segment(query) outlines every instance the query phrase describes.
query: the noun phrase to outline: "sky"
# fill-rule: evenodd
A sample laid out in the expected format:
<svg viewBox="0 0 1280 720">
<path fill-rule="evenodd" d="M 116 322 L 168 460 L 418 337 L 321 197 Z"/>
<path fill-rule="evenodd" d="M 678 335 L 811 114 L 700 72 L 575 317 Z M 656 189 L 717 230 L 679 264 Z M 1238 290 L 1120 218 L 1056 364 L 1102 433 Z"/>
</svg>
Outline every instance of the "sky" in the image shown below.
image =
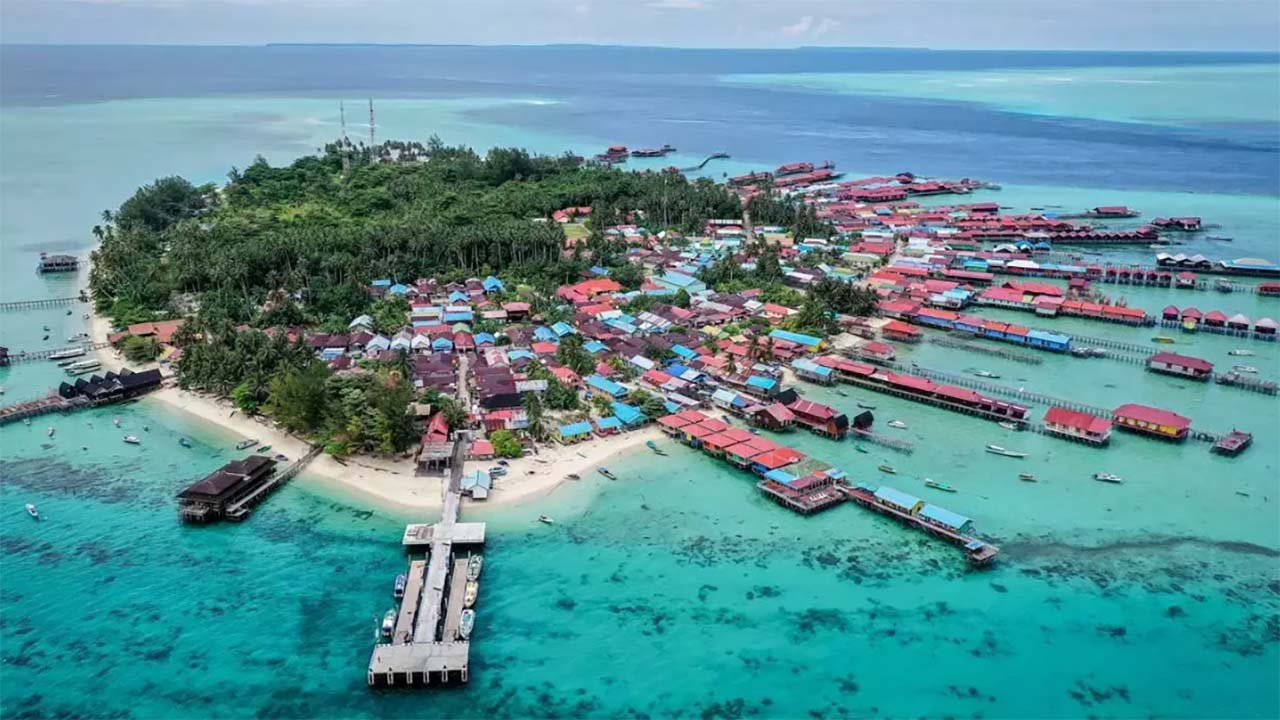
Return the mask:
<svg viewBox="0 0 1280 720">
<path fill-rule="evenodd" d="M 0 42 L 60 44 L 185 44 L 344 43 L 525 44 L 579 43 L 692 47 L 773 48 L 804 46 L 875 46 L 980 49 L 1249 50 L 1280 50 L 1280 0 L 0 0 Z"/>
</svg>

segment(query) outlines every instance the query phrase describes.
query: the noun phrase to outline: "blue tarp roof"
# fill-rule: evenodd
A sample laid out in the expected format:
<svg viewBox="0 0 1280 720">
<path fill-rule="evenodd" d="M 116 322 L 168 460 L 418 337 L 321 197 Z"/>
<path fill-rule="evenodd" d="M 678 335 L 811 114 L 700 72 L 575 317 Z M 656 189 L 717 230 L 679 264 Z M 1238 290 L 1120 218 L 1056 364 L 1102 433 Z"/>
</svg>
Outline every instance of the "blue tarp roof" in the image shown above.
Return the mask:
<svg viewBox="0 0 1280 720">
<path fill-rule="evenodd" d="M 563 336 L 576 333 L 576 330 L 566 322 L 561 321 L 551 325 L 551 330 L 559 336 Z"/>
<path fill-rule="evenodd" d="M 558 432 L 561 437 L 570 437 L 592 433 L 592 425 L 588 422 L 578 422 L 560 426 Z"/>
<path fill-rule="evenodd" d="M 609 348 L 598 340 L 591 340 L 583 344 L 584 349 L 591 353 L 595 353 L 607 351 Z"/>
<path fill-rule="evenodd" d="M 390 294 L 406 294 L 409 288 L 405 285 L 401 284 L 395 284 L 388 288 L 387 292 Z"/>
<path fill-rule="evenodd" d="M 920 516 L 954 530 L 959 530 L 971 521 L 971 519 L 949 510 L 930 504 L 925 504 L 921 509 L 919 513 Z"/>
<path fill-rule="evenodd" d="M 678 344 L 672 346 L 671 351 L 682 358 L 689 359 L 698 358 L 698 353 L 682 345 Z"/>
<path fill-rule="evenodd" d="M 600 418 L 595 421 L 596 426 L 602 430 L 613 429 L 618 429 L 622 426 L 622 422 L 617 416 L 612 416 L 608 417 Z"/>
<path fill-rule="evenodd" d="M 553 330 L 544 326 L 539 326 L 534 328 L 534 338 L 538 340 L 551 341 L 558 340 L 558 337 Z"/>
<path fill-rule="evenodd" d="M 820 344 L 821 338 L 779 329 L 775 329 L 770 332 L 770 337 L 778 338 L 784 340 L 812 347 Z"/>
<path fill-rule="evenodd" d="M 591 386 L 616 397 L 627 393 L 626 388 L 600 375 L 592 374 L 585 379 L 586 383 Z"/>
<path fill-rule="evenodd" d="M 489 276 L 482 281 L 482 285 L 486 291 L 502 290 L 505 286 L 500 280 L 493 276 Z"/>
<path fill-rule="evenodd" d="M 617 402 L 612 402 L 611 407 L 616 417 L 624 423 L 629 425 L 643 422 L 646 418 L 642 411 L 637 407 L 625 403 Z"/>
<path fill-rule="evenodd" d="M 773 389 L 778 384 L 774 379 L 762 376 L 756 376 L 752 375 L 747 379 L 746 384 L 757 388 L 766 389 Z"/>
<path fill-rule="evenodd" d="M 491 333 L 485 332 L 475 334 L 474 338 L 476 345 L 485 344 L 496 344 L 496 338 Z"/>
</svg>

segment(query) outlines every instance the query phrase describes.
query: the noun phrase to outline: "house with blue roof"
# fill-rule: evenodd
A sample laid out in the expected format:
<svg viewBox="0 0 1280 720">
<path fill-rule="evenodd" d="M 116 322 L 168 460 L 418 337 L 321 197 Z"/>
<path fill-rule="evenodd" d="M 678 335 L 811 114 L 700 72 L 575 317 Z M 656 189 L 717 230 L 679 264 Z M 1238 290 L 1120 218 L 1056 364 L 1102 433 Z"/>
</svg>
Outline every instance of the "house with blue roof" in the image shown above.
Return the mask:
<svg viewBox="0 0 1280 720">
<path fill-rule="evenodd" d="M 551 329 L 558 337 L 562 337 L 578 333 L 574 327 L 563 321 L 559 321 L 552 325 Z"/>
<path fill-rule="evenodd" d="M 445 352 L 450 351 L 453 347 L 452 340 L 442 337 L 433 340 L 431 344 L 433 352 Z"/>
<path fill-rule="evenodd" d="M 602 376 L 597 374 L 593 374 L 586 377 L 585 381 L 591 388 L 605 393 L 612 397 L 616 398 L 625 396 L 628 392 L 625 387 Z"/>
<path fill-rule="evenodd" d="M 589 353 L 596 354 L 608 351 L 609 347 L 597 340 L 591 340 L 583 344 L 584 349 Z"/>
<path fill-rule="evenodd" d="M 608 276 L 610 273 L 609 269 L 601 266 L 592 266 L 589 271 L 593 274 L 597 276 L 604 277 Z"/>
<path fill-rule="evenodd" d="M 407 293 L 409 289 L 406 285 L 398 283 L 391 286 L 387 289 L 387 293 L 393 295 L 403 295 Z"/>
<path fill-rule="evenodd" d="M 389 288 L 393 284 L 391 279 L 376 279 L 371 282 L 371 286 L 375 288 L 384 289 Z"/>
<path fill-rule="evenodd" d="M 496 345 L 496 339 L 493 334 L 486 332 L 481 332 L 474 335 L 474 340 L 477 347 L 484 345 Z"/>
<path fill-rule="evenodd" d="M 506 288 L 500 280 L 493 276 L 487 276 L 482 282 L 482 287 L 486 293 L 502 292 Z"/>
<path fill-rule="evenodd" d="M 955 512 L 930 504 L 924 504 L 919 511 L 919 517 L 930 523 L 951 531 L 962 534 L 972 529 L 972 520 Z"/>
<path fill-rule="evenodd" d="M 555 439 L 563 444 L 571 444 L 589 439 L 593 431 L 592 423 L 583 421 L 583 422 L 572 423 L 559 426 L 555 431 L 554 435 Z"/>
<path fill-rule="evenodd" d="M 882 486 L 874 492 L 877 502 L 888 507 L 913 515 L 917 513 L 924 504 L 922 500 L 914 496 L 891 487 Z"/>
<path fill-rule="evenodd" d="M 633 427 L 645 424 L 649 420 L 639 407 L 616 401 L 610 404 L 616 418 L 626 427 Z"/>
<path fill-rule="evenodd" d="M 1028 345 L 1039 348 L 1059 352 L 1068 352 L 1070 349 L 1071 340 L 1070 336 L 1045 331 L 1036 329 L 1028 330 L 1026 337 Z"/>
<path fill-rule="evenodd" d="M 809 335 L 779 329 L 775 329 L 770 332 L 770 337 L 783 340 L 805 346 L 810 350 L 816 350 L 821 348 L 823 341 L 821 338 Z"/>
<path fill-rule="evenodd" d="M 547 327 L 543 326 L 534 327 L 534 339 L 538 341 L 557 342 L 559 337 L 554 331 Z"/>
<path fill-rule="evenodd" d="M 677 291 L 682 289 L 691 294 L 702 292 L 707 289 L 706 284 L 692 275 L 673 271 L 668 271 L 662 275 L 652 277 L 651 279 L 655 284 Z"/>
<path fill-rule="evenodd" d="M 595 420 L 595 424 L 597 431 L 600 435 L 613 435 L 621 432 L 622 426 L 622 422 L 617 416 L 610 416 Z"/>
<path fill-rule="evenodd" d="M 746 386 L 758 393 L 767 396 L 771 396 L 777 392 L 778 387 L 778 383 L 774 378 L 758 375 L 752 375 L 746 379 Z"/>
<path fill-rule="evenodd" d="M 686 360 L 690 360 L 698 358 L 699 354 L 695 351 L 680 344 L 672 346 L 671 351 L 679 357 Z"/>
</svg>

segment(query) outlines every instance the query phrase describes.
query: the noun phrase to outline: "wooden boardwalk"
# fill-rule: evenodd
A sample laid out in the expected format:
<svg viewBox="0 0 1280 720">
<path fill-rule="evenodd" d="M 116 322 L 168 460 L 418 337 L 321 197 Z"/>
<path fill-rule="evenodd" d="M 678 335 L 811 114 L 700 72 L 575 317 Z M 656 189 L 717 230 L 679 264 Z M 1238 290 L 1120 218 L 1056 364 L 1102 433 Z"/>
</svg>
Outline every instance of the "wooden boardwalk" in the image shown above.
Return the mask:
<svg viewBox="0 0 1280 720">
<path fill-rule="evenodd" d="M 423 585 L 425 581 L 426 561 L 422 560 L 415 560 L 410 563 L 404 595 L 400 608 L 392 638 L 392 644 L 400 645 L 412 642 L 419 602 Z"/>
<path fill-rule="evenodd" d="M 30 361 L 48 359 L 59 353 L 80 349 L 90 352 L 110 347 L 108 342 L 95 342 L 63 347 L 32 351 L 26 351 L 14 353 L 9 356 L 9 362 L 13 364 Z"/>
<path fill-rule="evenodd" d="M 0 311 L 13 311 L 59 307 L 86 301 L 76 295 L 75 297 L 46 298 L 40 299 L 0 302 Z"/>
<path fill-rule="evenodd" d="M 89 401 L 83 397 L 79 397 L 69 400 L 63 398 L 51 392 L 50 395 L 34 400 L 20 402 L 0 407 L 0 425 L 28 419 L 55 412 L 64 412 L 89 406 Z"/>
<path fill-rule="evenodd" d="M 467 581 L 468 558 L 457 558 L 454 562 L 449 585 L 449 591 L 446 598 L 446 609 L 444 627 L 441 640 L 448 642 L 459 640 L 459 630 L 461 614 L 464 608 L 465 592 Z"/>
<path fill-rule="evenodd" d="M 226 520 L 233 522 L 241 522 L 249 517 L 252 507 L 294 477 L 324 450 L 322 445 L 315 445 L 310 448 L 308 452 L 285 469 L 274 476 L 243 498 L 227 506 L 224 516 Z"/>
</svg>

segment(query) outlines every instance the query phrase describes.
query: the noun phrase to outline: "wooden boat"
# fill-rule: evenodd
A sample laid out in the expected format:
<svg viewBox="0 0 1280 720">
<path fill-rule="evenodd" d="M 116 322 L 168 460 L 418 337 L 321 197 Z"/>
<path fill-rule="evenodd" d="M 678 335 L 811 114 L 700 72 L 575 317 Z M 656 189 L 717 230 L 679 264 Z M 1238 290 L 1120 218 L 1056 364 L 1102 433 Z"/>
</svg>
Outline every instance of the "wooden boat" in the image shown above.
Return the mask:
<svg viewBox="0 0 1280 720">
<path fill-rule="evenodd" d="M 597 469 L 598 473 L 611 480 L 617 480 L 616 476 L 606 467 L 602 467 Z"/>
<path fill-rule="evenodd" d="M 272 445 L 264 445 L 259 448 L 257 452 L 266 453 L 272 449 Z"/>
<path fill-rule="evenodd" d="M 865 454 L 869 452 L 867 449 L 860 445 L 855 445 L 855 448 L 857 452 Z"/>
<path fill-rule="evenodd" d="M 464 639 L 468 639 L 474 628 L 475 620 L 475 610 L 467 608 L 463 610 L 460 619 L 460 623 L 458 631 L 460 638 Z"/>
<path fill-rule="evenodd" d="M 478 554 L 473 554 L 469 560 L 467 570 L 467 579 L 471 581 L 477 580 L 481 572 L 483 561 L 483 556 Z"/>
<path fill-rule="evenodd" d="M 896 474 L 896 470 L 891 466 L 884 464 L 878 466 L 878 470 L 887 474 Z"/>
<path fill-rule="evenodd" d="M 876 409 L 876 405 L 862 402 L 856 402 L 857 407 L 864 409 L 872 410 Z"/>
<path fill-rule="evenodd" d="M 1098 472 L 1093 475 L 1093 479 L 1102 482 L 1117 484 L 1122 483 L 1122 478 L 1114 474 Z"/>
<path fill-rule="evenodd" d="M 926 478 L 923 483 L 928 487 L 946 492 L 954 493 L 958 491 L 952 486 L 946 483 Z"/>
<path fill-rule="evenodd" d="M 128 435 L 123 438 L 124 443 L 138 445 L 141 443 L 140 439 L 132 435 Z"/>
<path fill-rule="evenodd" d="M 1024 458 L 1027 454 L 1023 452 L 1013 451 L 1006 449 L 1001 446 L 989 444 L 985 448 L 987 452 L 1007 457 L 1016 458 Z"/>
<path fill-rule="evenodd" d="M 39 520 L 40 516 L 38 511 L 35 505 L 30 503 L 25 503 L 25 509 L 29 516 L 34 519 Z"/>
<path fill-rule="evenodd" d="M 398 600 L 403 598 L 405 594 L 407 583 L 407 574 L 398 574 L 395 580 L 393 588 L 393 597 Z"/>
<path fill-rule="evenodd" d="M 1172 344 L 1177 343 L 1175 339 L 1171 337 L 1163 335 L 1159 335 L 1152 338 L 1152 342 L 1167 344 Z"/>
<path fill-rule="evenodd" d="M 540 522 L 549 525 L 554 524 L 554 520 L 550 517 L 546 515 L 539 515 L 538 520 Z"/>
<path fill-rule="evenodd" d="M 579 475 L 574 473 L 566 474 L 566 479 L 577 481 L 581 479 Z"/>
<path fill-rule="evenodd" d="M 465 586 L 464 601 L 464 608 L 471 608 L 474 604 L 478 595 L 478 582 L 474 581 L 468 581 Z"/>
<path fill-rule="evenodd" d="M 235 447 L 238 450 L 242 450 L 250 448 L 258 444 L 259 441 L 256 439 L 247 439 L 237 443 Z"/>
<path fill-rule="evenodd" d="M 654 441 L 650 440 L 646 442 L 646 446 L 656 454 L 663 456 L 667 455 Z"/>
<path fill-rule="evenodd" d="M 1036 476 L 1030 473 L 1019 473 L 1019 480 L 1027 482 L 1036 482 Z"/>
<path fill-rule="evenodd" d="M 904 422 L 899 420 L 892 420 L 887 423 L 888 426 L 893 428 L 900 429 L 907 429 L 908 425 Z"/>
</svg>

